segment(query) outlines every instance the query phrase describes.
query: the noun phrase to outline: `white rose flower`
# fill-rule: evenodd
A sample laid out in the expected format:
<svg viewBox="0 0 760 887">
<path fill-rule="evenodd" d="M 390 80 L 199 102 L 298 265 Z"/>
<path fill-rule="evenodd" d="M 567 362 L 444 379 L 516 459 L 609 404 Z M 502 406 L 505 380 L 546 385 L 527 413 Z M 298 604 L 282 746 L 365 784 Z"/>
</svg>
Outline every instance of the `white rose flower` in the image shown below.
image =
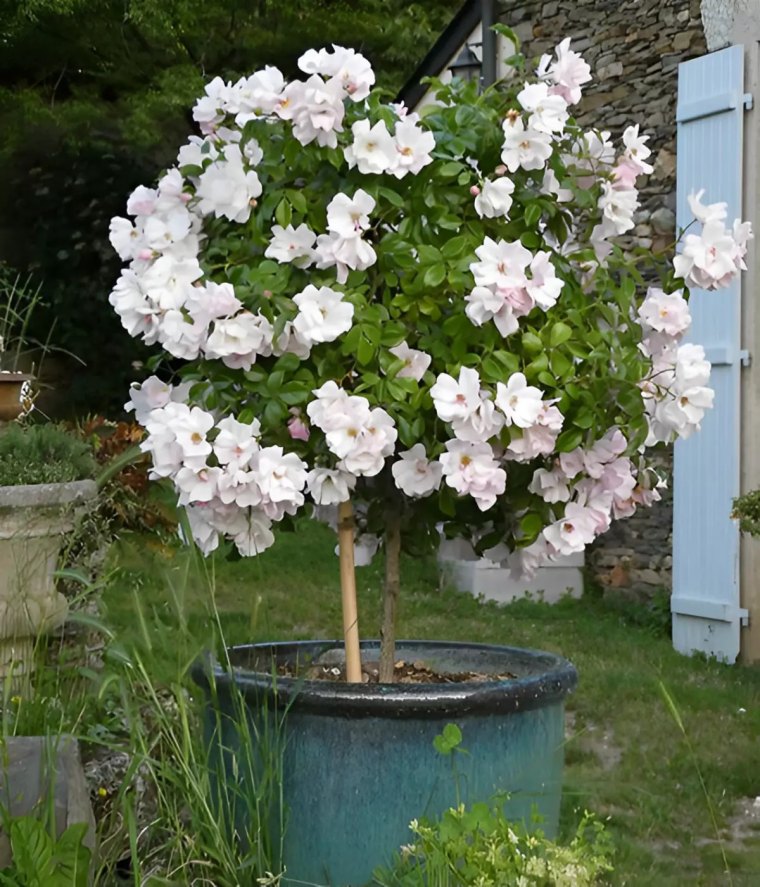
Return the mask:
<svg viewBox="0 0 760 887">
<path fill-rule="evenodd" d="M 391 470 L 396 486 L 407 496 L 417 498 L 428 496 L 439 488 L 441 482 L 443 469 L 439 461 L 429 461 L 423 444 L 417 443 L 409 450 L 401 452 L 398 460 L 392 465 Z"/>
</svg>

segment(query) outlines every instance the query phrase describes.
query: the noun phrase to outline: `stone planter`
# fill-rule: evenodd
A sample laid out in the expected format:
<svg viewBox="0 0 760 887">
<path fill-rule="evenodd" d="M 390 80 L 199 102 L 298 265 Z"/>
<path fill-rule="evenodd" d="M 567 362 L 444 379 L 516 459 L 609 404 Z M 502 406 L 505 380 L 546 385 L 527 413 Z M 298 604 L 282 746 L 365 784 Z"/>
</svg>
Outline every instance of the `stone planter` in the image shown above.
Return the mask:
<svg viewBox="0 0 760 887">
<path fill-rule="evenodd" d="M 562 557 L 539 568 L 531 580 L 517 580 L 513 578 L 509 569 L 487 559 L 475 556 L 470 545 L 462 539 L 443 540 L 439 552 L 439 563 L 442 579 L 460 591 L 471 593 L 476 597 L 501 603 L 509 603 L 523 598 L 527 598 L 553 604 L 566 595 L 578 598 L 583 594 L 583 571 L 585 562 L 583 553 Z"/>
<path fill-rule="evenodd" d="M 95 497 L 98 488 L 93 480 L 86 480 L 67 483 L 8 486 L 0 487 L 0 681 L 12 673 L 15 679 L 20 679 L 32 669 L 34 646 L 38 637 L 63 625 L 68 610 L 66 599 L 56 590 L 53 575 L 56 568 L 63 534 L 73 528 L 77 505 Z"/>
</svg>

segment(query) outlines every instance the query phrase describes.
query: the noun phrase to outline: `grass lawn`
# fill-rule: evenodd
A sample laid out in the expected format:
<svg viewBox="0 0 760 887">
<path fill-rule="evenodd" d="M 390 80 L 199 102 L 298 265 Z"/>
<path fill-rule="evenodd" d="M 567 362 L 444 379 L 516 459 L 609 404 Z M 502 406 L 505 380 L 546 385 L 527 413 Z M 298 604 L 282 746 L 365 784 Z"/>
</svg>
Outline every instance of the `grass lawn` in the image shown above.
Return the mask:
<svg viewBox="0 0 760 887">
<path fill-rule="evenodd" d="M 760 670 L 676 655 L 665 632 L 641 612 L 606 603 L 593 595 L 552 606 L 529 602 L 503 606 L 479 602 L 468 595 L 440 588 L 434 560 L 403 563 L 399 637 L 464 640 L 536 647 L 558 652 L 575 662 L 581 676 L 578 689 L 569 700 L 563 827 L 570 831 L 583 807 L 606 819 L 617 848 L 614 885 L 760 885 L 760 807 L 751 806 L 760 793 Z M 150 548 L 142 538 L 124 542 L 119 548 L 117 577 L 106 593 L 107 618 L 122 645 L 152 646 L 154 666 L 170 675 L 175 668 L 183 668 L 214 634 L 209 582 L 213 586 L 216 610 L 227 644 L 264 640 L 339 637 L 341 633 L 337 559 L 331 555 L 335 540 L 329 529 L 305 522 L 296 534 L 282 534 L 275 546 L 257 559 L 232 561 L 212 558 L 205 562 L 207 577 L 186 554 Z M 381 562 L 358 571 L 360 628 L 364 637 L 376 636 L 380 608 Z M 663 686 L 676 706 L 675 716 L 663 693 Z M 178 638 L 174 650 L 166 645 L 166 637 Z M 729 864 L 729 874 L 724 873 L 723 851 Z"/>
</svg>

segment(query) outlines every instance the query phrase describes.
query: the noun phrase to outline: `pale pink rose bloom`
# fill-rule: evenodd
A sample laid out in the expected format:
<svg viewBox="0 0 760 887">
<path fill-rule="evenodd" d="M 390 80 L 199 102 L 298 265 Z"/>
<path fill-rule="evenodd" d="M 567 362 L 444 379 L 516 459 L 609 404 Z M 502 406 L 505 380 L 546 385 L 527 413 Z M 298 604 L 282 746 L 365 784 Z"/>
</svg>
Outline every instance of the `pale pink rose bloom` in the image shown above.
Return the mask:
<svg viewBox="0 0 760 887">
<path fill-rule="evenodd" d="M 314 259 L 314 246 L 317 235 L 309 229 L 307 225 L 302 223 L 295 229 L 291 224 L 284 228 L 278 225 L 274 225 L 271 230 L 273 236 L 264 254 L 268 258 L 272 258 L 281 263 L 290 263 L 299 268 L 306 268 Z"/>
<path fill-rule="evenodd" d="M 552 139 L 549 133 L 539 131 L 533 128 L 526 129 L 521 118 L 517 117 L 513 120 L 508 118 L 503 122 L 504 139 L 501 155 L 502 161 L 513 174 L 519 167 L 527 171 L 542 169 L 552 153 Z"/>
<path fill-rule="evenodd" d="M 489 399 L 491 395 L 484 395 L 481 391 L 481 401 L 477 409 L 465 419 L 455 420 L 451 423 L 453 432 L 458 439 L 475 443 L 484 443 L 490 438 L 498 434 L 504 426 L 505 422 L 504 416 L 496 410 L 494 403 Z"/>
<path fill-rule="evenodd" d="M 575 104 L 580 101 L 582 92 L 581 87 L 592 79 L 591 68 L 581 55 L 570 49 L 570 38 L 566 38 L 555 48 L 556 60 L 548 70 L 548 75 L 554 82 L 550 92 L 563 97 L 568 104 Z"/>
<path fill-rule="evenodd" d="M 445 373 L 439 374 L 436 382 L 430 389 L 437 415 L 443 422 L 451 422 L 457 420 L 466 420 L 480 405 L 480 381 L 478 371 L 471 368 L 461 367 L 458 380 Z"/>
<path fill-rule="evenodd" d="M 575 503 L 569 503 L 565 509 L 565 514 L 562 519 L 555 522 L 543 530 L 543 536 L 562 556 L 580 552 L 596 537 L 597 518 L 589 508 Z"/>
<path fill-rule="evenodd" d="M 353 142 L 344 149 L 344 156 L 350 170 L 357 167 L 359 173 L 366 174 L 371 173 L 380 174 L 390 171 L 396 165 L 397 157 L 396 144 L 384 121 L 379 121 L 372 126 L 367 118 L 355 122 L 352 126 Z"/>
<path fill-rule="evenodd" d="M 517 96 L 518 101 L 523 109 L 530 112 L 529 127 L 539 132 L 546 133 L 562 133 L 568 117 L 567 103 L 561 95 L 551 93 L 547 84 L 541 82 L 531 84 L 525 83 L 523 88 Z"/>
<path fill-rule="evenodd" d="M 351 198 L 345 193 L 338 193 L 330 202 L 327 207 L 327 226 L 329 231 L 333 232 L 343 238 L 360 237 L 365 230 L 370 227 L 370 214 L 375 207 L 375 199 L 362 189 L 358 189 Z"/>
<path fill-rule="evenodd" d="M 687 330 L 691 322 L 691 318 L 687 302 L 684 298 L 681 290 L 668 294 L 659 288 L 650 287 L 644 300 L 638 311 L 638 315 L 642 323 L 653 330 L 664 333 L 673 337 L 679 336 Z"/>
<path fill-rule="evenodd" d="M 689 206 L 694 217 L 703 224 L 714 221 L 724 221 L 727 216 L 727 204 L 724 202 L 706 205 L 702 203 L 702 197 L 705 193 L 705 189 L 701 189 L 696 194 L 692 192 L 688 197 Z"/>
<path fill-rule="evenodd" d="M 635 189 L 637 177 L 641 174 L 640 168 L 627 159 L 621 159 L 612 170 L 613 178 L 613 186 L 616 190 L 629 191 Z"/>
<path fill-rule="evenodd" d="M 310 437 L 310 432 L 309 428 L 300 417 L 294 415 L 288 420 L 287 425 L 288 432 L 291 438 L 295 440 L 308 441 Z"/>
<path fill-rule="evenodd" d="M 527 284 L 526 270 L 533 259 L 533 254 L 518 242 L 495 241 L 487 236 L 482 245 L 474 250 L 480 262 L 471 263 L 469 267 L 473 275 L 477 286 L 507 288 L 521 288 Z"/>
<path fill-rule="evenodd" d="M 646 146 L 649 136 L 639 136 L 639 125 L 638 124 L 627 127 L 623 134 L 623 141 L 625 146 L 624 155 L 625 161 L 638 169 L 639 173 L 648 175 L 653 172 L 653 166 L 645 161 L 651 154 L 651 150 Z"/>
<path fill-rule="evenodd" d="M 539 496 L 549 503 L 564 502 L 568 501 L 570 497 L 570 491 L 567 477 L 560 467 L 557 466 L 550 471 L 541 467 L 536 470 L 528 487 L 529 491 Z"/>
<path fill-rule="evenodd" d="M 399 121 L 395 126 L 394 137 L 396 152 L 395 164 L 389 169 L 396 178 L 402 178 L 408 173 L 417 174 L 427 165 L 432 162 L 431 152 L 435 149 L 435 138 L 432 132 L 428 131 L 417 125 L 417 120 L 408 118 Z"/>
<path fill-rule="evenodd" d="M 485 443 L 474 444 L 458 440 L 451 440 L 446 443 L 446 452 L 439 457 L 446 483 L 462 495 L 470 495 L 482 512 L 494 505 L 498 496 L 503 494 L 506 486 L 506 473 L 495 459 L 491 446 Z"/>
<path fill-rule="evenodd" d="M 411 378 L 417 381 L 420 381 L 431 364 L 432 359 L 430 355 L 425 352 L 410 348 L 404 340 L 399 345 L 389 348 L 389 352 L 399 359 L 405 361 L 405 365 L 397 374 L 397 378 Z"/>
<path fill-rule="evenodd" d="M 482 188 L 475 192 L 474 208 L 480 217 L 493 218 L 500 217 L 509 218 L 509 211 L 512 205 L 512 195 L 514 191 L 514 184 L 506 175 L 493 180 L 484 180 Z"/>
<path fill-rule="evenodd" d="M 409 450 L 399 453 L 399 459 L 393 463 L 391 470 L 396 486 L 407 496 L 417 498 L 428 496 L 439 488 L 443 472 L 442 465 L 437 461 L 429 461 L 423 444 L 417 443 Z"/>
<path fill-rule="evenodd" d="M 349 499 L 350 495 L 356 484 L 356 477 L 338 469 L 314 468 L 307 474 L 307 490 L 312 497 L 316 505 L 323 506 L 336 505 Z"/>
<path fill-rule="evenodd" d="M 521 428 L 528 428 L 536 423 L 542 407 L 542 392 L 538 388 L 528 385 L 524 374 L 519 372 L 511 375 L 506 386 L 502 382 L 497 383 L 496 404 L 504 415 L 507 425 L 515 425 Z"/>
</svg>

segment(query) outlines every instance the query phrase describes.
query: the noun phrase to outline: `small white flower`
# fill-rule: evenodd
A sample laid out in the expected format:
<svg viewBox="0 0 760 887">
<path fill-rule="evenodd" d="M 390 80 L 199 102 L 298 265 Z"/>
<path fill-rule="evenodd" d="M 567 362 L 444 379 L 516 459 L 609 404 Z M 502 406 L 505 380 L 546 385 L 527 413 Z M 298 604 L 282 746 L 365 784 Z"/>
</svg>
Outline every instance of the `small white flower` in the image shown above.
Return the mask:
<svg viewBox="0 0 760 887">
<path fill-rule="evenodd" d="M 314 259 L 314 246 L 316 238 L 316 234 L 310 230 L 306 224 L 302 223 L 295 230 L 291 224 L 284 228 L 278 225 L 272 227 L 272 239 L 265 252 L 266 258 L 272 258 L 281 263 L 290 263 L 299 268 L 306 268 Z"/>
<path fill-rule="evenodd" d="M 504 494 L 506 483 L 506 473 L 494 458 L 493 449 L 486 443 L 470 443 L 458 440 L 447 441 L 446 452 L 439 457 L 446 483 L 462 495 L 470 495 L 475 501 L 479 509 L 484 511 L 493 506 L 498 496 Z"/>
<path fill-rule="evenodd" d="M 340 470 L 324 468 L 314 468 L 307 474 L 307 489 L 315 504 L 324 506 L 333 505 L 348 501 L 351 492 L 354 488 L 356 483 L 356 477 Z"/>
<path fill-rule="evenodd" d="M 397 373 L 397 377 L 402 378 L 411 378 L 417 381 L 421 380 L 431 363 L 432 358 L 425 352 L 413 349 L 409 347 L 406 341 L 402 341 L 399 345 L 389 348 L 389 352 L 405 362 L 405 366 Z"/>
<path fill-rule="evenodd" d="M 260 434 L 260 423 L 256 420 L 249 424 L 239 422 L 232 416 L 223 418 L 217 425 L 219 433 L 214 441 L 213 448 L 215 454 L 220 463 L 235 470 L 246 469 L 250 464 L 252 459 L 259 449 L 258 441 Z"/>
<path fill-rule="evenodd" d="M 293 320 L 293 328 L 301 341 L 309 345 L 333 341 L 351 328 L 355 306 L 343 300 L 343 294 L 326 286 L 316 287 L 310 284 L 304 290 L 292 298 L 300 311 Z"/>
<path fill-rule="evenodd" d="M 509 219 L 509 211 L 512 205 L 512 195 L 514 191 L 514 183 L 504 175 L 494 180 L 485 180 L 482 185 L 481 191 L 475 198 L 474 203 L 475 209 L 479 216 L 489 218 L 504 217 Z"/>
<path fill-rule="evenodd" d="M 388 131 L 384 121 L 380 121 L 370 127 L 370 121 L 365 118 L 353 123 L 352 130 L 354 139 L 352 144 L 344 149 L 344 156 L 350 169 L 357 167 L 360 173 L 383 173 L 392 169 L 396 162 L 396 146 L 393 138 Z"/>
<path fill-rule="evenodd" d="M 542 408 L 542 392 L 534 386 L 528 386 L 524 374 L 518 372 L 511 375 L 506 386 L 502 383 L 497 383 L 496 404 L 505 416 L 507 425 L 515 425 L 521 428 L 528 428 L 536 424 Z"/>
<path fill-rule="evenodd" d="M 343 238 L 352 238 L 361 237 L 362 233 L 370 226 L 370 214 L 375 206 L 375 200 L 366 192 L 362 189 L 358 189 L 351 198 L 345 193 L 338 193 L 330 202 L 327 207 L 327 225 L 329 230 Z"/>
<path fill-rule="evenodd" d="M 504 139 L 501 155 L 502 161 L 513 174 L 520 167 L 526 171 L 542 169 L 552 153 L 551 135 L 531 127 L 526 129 L 521 118 L 517 116 L 513 119 L 509 117 L 503 123 Z"/>
<path fill-rule="evenodd" d="M 480 405 L 480 379 L 477 370 L 467 367 L 461 367 L 458 381 L 446 373 L 439 374 L 435 383 L 429 391 L 433 399 L 436 412 L 440 419 L 445 422 L 468 419 Z"/>
<path fill-rule="evenodd" d="M 243 223 L 247 221 L 251 212 L 251 201 L 261 195 L 262 187 L 257 174 L 254 170 L 246 171 L 240 149 L 237 145 L 229 144 L 223 150 L 223 155 L 209 165 L 200 176 L 196 192 L 198 199 L 198 209 L 204 215 L 212 214 L 217 218 L 224 217 L 234 222 Z"/>
<path fill-rule="evenodd" d="M 439 488 L 443 471 L 442 465 L 436 461 L 428 461 L 424 445 L 418 442 L 409 450 L 399 453 L 399 460 L 392 465 L 391 470 L 396 486 L 407 496 L 417 498 L 428 496 Z"/>
<path fill-rule="evenodd" d="M 551 94 L 548 85 L 544 83 L 527 84 L 527 82 L 521 92 L 517 95 L 517 99 L 523 109 L 530 112 L 529 127 L 539 132 L 548 133 L 562 133 L 568 117 L 567 103 L 561 95 Z"/>
</svg>

